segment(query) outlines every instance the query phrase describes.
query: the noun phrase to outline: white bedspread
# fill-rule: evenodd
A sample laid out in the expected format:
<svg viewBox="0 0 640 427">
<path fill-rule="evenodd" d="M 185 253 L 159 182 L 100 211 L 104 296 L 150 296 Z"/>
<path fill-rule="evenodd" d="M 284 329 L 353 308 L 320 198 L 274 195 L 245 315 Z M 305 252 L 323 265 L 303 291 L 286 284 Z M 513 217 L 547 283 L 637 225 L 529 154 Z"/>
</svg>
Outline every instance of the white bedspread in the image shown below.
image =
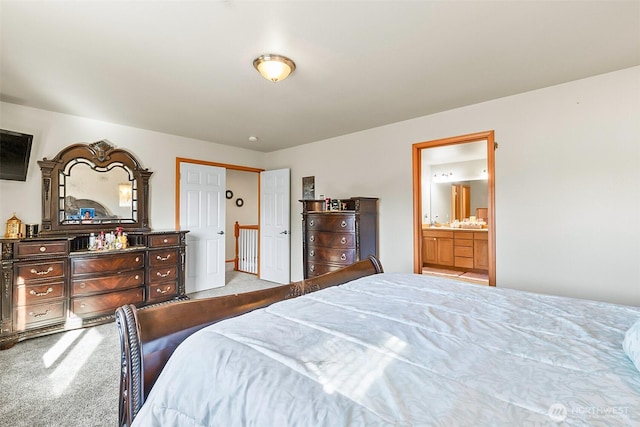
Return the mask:
<svg viewBox="0 0 640 427">
<path fill-rule="evenodd" d="M 640 316 L 640 308 L 491 288 L 412 274 L 383 273 L 287 301 L 203 329 L 186 340 L 174 353 L 134 422 L 134 426 L 303 426 L 493 426 L 582 425 L 623 426 L 640 425 L 640 374 L 622 350 L 623 334 Z"/>
</svg>

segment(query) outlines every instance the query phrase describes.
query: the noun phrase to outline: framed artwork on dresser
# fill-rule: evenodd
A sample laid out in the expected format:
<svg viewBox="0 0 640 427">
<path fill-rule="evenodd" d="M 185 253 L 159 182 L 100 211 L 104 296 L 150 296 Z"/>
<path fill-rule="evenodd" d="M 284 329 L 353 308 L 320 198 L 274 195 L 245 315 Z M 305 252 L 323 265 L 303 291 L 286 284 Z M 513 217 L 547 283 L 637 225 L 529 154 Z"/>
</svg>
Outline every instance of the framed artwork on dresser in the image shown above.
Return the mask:
<svg viewBox="0 0 640 427">
<path fill-rule="evenodd" d="M 315 200 L 315 176 L 310 176 L 308 177 L 302 177 L 302 198 L 305 200 Z"/>
<path fill-rule="evenodd" d="M 86 220 L 93 219 L 95 216 L 95 208 L 80 208 L 80 216 L 81 218 Z"/>
</svg>

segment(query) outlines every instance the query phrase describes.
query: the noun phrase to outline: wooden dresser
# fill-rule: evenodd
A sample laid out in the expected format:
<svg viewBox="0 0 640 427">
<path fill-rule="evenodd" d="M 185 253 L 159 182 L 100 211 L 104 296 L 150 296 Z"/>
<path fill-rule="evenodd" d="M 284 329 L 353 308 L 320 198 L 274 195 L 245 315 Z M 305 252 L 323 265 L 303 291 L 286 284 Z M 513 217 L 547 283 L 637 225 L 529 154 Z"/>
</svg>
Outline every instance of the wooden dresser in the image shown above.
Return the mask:
<svg viewBox="0 0 640 427">
<path fill-rule="evenodd" d="M 369 255 L 378 255 L 378 198 L 353 197 L 348 199 L 341 199 L 337 204 L 340 210 L 327 210 L 325 200 L 300 200 L 303 205 L 302 220 L 304 277 L 305 279 L 330 272 L 365 258 Z"/>
<path fill-rule="evenodd" d="M 87 251 L 88 235 L 46 237 L 37 239 L 1 239 L 2 246 L 2 291 L 0 302 L 0 349 L 6 349 L 21 340 L 76 328 L 95 325 L 112 321 L 116 307 L 127 304 L 143 306 L 185 297 L 184 274 L 186 250 L 185 237 L 186 231 L 151 231 L 131 234 L 131 246 L 126 249 L 98 251 Z"/>
</svg>

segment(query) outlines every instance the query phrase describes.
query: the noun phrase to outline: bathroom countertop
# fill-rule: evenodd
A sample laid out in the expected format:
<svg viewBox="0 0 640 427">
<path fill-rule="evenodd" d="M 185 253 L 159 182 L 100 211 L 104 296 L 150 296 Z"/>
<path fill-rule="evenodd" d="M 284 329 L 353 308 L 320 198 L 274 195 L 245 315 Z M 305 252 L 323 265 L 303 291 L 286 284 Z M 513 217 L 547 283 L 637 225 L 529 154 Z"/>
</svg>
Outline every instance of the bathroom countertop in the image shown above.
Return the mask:
<svg viewBox="0 0 640 427">
<path fill-rule="evenodd" d="M 424 230 L 432 230 L 430 229 L 436 230 L 457 231 L 468 231 L 483 232 L 487 232 L 489 228 L 468 228 L 456 227 L 458 228 L 441 226 L 440 227 L 436 226 L 423 225 L 422 228 Z"/>
</svg>

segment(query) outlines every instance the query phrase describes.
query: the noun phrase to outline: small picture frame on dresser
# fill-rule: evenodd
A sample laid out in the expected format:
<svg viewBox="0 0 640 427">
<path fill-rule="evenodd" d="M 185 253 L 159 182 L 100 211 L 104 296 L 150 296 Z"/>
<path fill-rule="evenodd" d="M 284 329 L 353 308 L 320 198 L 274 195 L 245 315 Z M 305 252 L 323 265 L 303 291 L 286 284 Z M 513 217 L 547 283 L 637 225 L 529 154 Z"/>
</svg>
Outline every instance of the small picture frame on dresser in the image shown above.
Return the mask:
<svg viewBox="0 0 640 427">
<path fill-rule="evenodd" d="M 88 222 L 92 222 L 95 216 L 95 208 L 80 208 L 80 217 L 83 222 L 83 223 Z"/>
<path fill-rule="evenodd" d="M 315 178 L 313 175 L 308 177 L 302 177 L 302 196 L 303 200 L 315 200 Z"/>
</svg>

